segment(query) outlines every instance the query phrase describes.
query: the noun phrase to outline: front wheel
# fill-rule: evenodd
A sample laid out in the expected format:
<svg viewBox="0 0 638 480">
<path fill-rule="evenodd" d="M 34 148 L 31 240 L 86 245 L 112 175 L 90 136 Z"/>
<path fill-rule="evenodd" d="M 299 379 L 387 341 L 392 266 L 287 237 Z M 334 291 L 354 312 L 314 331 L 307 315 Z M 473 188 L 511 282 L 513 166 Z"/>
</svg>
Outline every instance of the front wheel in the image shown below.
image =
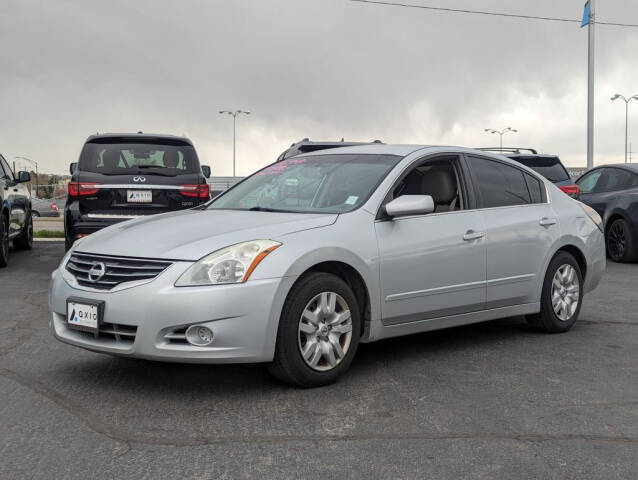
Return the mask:
<svg viewBox="0 0 638 480">
<path fill-rule="evenodd" d="M 269 367 L 270 372 L 280 380 L 302 387 L 316 387 L 334 382 L 349 368 L 357 349 L 359 341 L 361 320 L 357 301 L 350 287 L 339 277 L 326 273 L 313 273 L 300 279 L 291 290 L 284 305 L 278 329 L 275 356 Z"/>
<path fill-rule="evenodd" d="M 33 242 L 33 225 L 32 216 L 30 213 L 27 217 L 20 236 L 13 241 L 14 247 L 19 250 L 31 250 Z"/>
<path fill-rule="evenodd" d="M 574 257 L 566 252 L 559 252 L 550 263 L 545 276 L 541 297 L 541 313 L 527 316 L 528 322 L 539 330 L 550 333 L 559 333 L 568 331 L 576 321 L 580 311 L 583 295 L 583 280 L 580 267 Z"/>
<path fill-rule="evenodd" d="M 0 215 L 0 268 L 6 267 L 8 265 L 9 247 L 9 224 L 8 219 L 5 215 Z"/>
</svg>

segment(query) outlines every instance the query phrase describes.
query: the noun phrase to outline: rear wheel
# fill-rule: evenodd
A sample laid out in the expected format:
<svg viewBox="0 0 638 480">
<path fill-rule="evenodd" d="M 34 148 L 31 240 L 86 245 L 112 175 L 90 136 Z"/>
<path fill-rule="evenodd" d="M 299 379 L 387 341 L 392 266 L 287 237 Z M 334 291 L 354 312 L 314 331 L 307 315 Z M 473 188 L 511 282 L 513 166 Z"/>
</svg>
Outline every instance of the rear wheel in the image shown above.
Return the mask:
<svg viewBox="0 0 638 480">
<path fill-rule="evenodd" d="M 37 211 L 32 211 L 32 216 L 36 218 L 40 217 L 40 213 Z"/>
<path fill-rule="evenodd" d="M 636 259 L 635 250 L 634 241 L 630 226 L 624 219 L 617 219 L 612 223 L 607 232 L 606 244 L 609 257 L 616 262 L 628 262 Z"/>
<path fill-rule="evenodd" d="M 1 215 L 0 218 L 0 268 L 6 267 L 8 263 L 9 247 L 9 226 L 8 219 L 5 215 Z"/>
<path fill-rule="evenodd" d="M 360 331 L 360 314 L 357 301 L 350 287 L 339 277 L 326 273 L 313 273 L 303 278 L 293 287 L 286 300 L 279 323 L 275 356 L 269 367 L 270 372 L 280 380 L 303 387 L 314 387 L 329 384 L 338 379 L 349 367 L 358 347 Z"/>
<path fill-rule="evenodd" d="M 13 244 L 16 249 L 23 250 L 31 250 L 33 242 L 33 225 L 32 216 L 33 215 L 29 214 L 25 222 L 21 235 L 17 238 L 13 240 Z"/>
<path fill-rule="evenodd" d="M 541 312 L 527 317 L 528 322 L 539 330 L 550 333 L 558 333 L 568 331 L 576 321 L 580 311 L 583 294 L 582 288 L 583 280 L 580 268 L 574 257 L 566 252 L 560 252 L 551 261 L 545 276 L 541 297 Z"/>
</svg>

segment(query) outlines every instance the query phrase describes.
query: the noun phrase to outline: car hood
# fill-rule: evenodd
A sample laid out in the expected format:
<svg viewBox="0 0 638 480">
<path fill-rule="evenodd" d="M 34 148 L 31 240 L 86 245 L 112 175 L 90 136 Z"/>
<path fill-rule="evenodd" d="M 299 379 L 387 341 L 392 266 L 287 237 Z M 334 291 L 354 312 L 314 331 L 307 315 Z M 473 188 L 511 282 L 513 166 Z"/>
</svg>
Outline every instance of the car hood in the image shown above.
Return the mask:
<svg viewBox="0 0 638 480">
<path fill-rule="evenodd" d="M 329 225 L 334 223 L 339 215 L 333 214 L 311 214 L 226 210 L 188 210 L 167 213 L 140 218 L 116 224 L 90 235 L 77 246 L 78 252 L 108 255 L 195 261 L 214 251 L 236 243 L 259 239 L 273 239 L 286 234 Z"/>
</svg>

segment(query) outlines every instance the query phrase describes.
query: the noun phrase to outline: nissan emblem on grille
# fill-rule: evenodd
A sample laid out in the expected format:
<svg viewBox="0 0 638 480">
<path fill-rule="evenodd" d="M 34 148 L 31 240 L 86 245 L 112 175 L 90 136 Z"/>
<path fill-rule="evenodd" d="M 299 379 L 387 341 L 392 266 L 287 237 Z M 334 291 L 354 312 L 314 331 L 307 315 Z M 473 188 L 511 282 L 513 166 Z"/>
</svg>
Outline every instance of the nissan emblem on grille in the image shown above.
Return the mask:
<svg viewBox="0 0 638 480">
<path fill-rule="evenodd" d="M 133 181 L 138 183 L 142 183 L 146 182 L 146 178 L 143 176 L 137 176 L 133 178 Z"/>
<path fill-rule="evenodd" d="M 90 269 L 88 273 L 88 279 L 93 282 L 97 282 L 105 275 L 106 271 L 106 267 L 104 263 L 100 262 L 96 262 Z"/>
<path fill-rule="evenodd" d="M 110 290 L 121 284 L 126 284 L 134 282 L 138 285 L 152 280 L 173 263 L 165 260 L 97 255 L 77 252 L 73 252 L 66 265 L 66 270 L 72 274 L 79 288 L 86 287 L 91 289 Z"/>
</svg>

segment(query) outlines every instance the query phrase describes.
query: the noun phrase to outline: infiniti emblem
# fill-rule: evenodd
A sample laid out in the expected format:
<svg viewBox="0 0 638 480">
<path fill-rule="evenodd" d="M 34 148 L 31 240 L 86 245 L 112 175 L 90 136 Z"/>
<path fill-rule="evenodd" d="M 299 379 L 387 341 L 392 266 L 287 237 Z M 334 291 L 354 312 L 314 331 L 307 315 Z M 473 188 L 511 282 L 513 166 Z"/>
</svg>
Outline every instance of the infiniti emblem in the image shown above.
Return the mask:
<svg viewBox="0 0 638 480">
<path fill-rule="evenodd" d="M 104 263 L 100 262 L 95 262 L 89 270 L 88 277 L 89 281 L 93 282 L 97 282 L 102 279 L 106 273 L 106 267 Z"/>
<path fill-rule="evenodd" d="M 139 182 L 143 183 L 146 182 L 146 178 L 143 176 L 137 176 L 133 178 L 134 183 L 135 182 Z"/>
</svg>

